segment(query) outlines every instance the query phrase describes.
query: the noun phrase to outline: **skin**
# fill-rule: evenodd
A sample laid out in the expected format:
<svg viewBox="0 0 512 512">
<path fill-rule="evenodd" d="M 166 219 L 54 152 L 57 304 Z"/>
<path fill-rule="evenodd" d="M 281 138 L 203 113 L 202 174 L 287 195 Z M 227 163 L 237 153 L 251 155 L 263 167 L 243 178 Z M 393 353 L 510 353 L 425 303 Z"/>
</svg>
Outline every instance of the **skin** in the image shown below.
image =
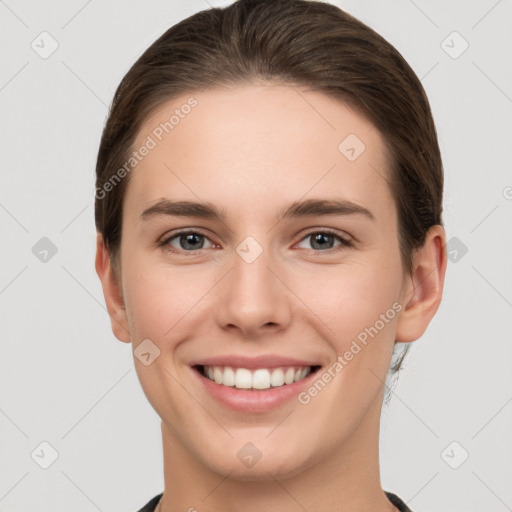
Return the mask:
<svg viewBox="0 0 512 512">
<path fill-rule="evenodd" d="M 165 488 L 161 508 L 163 512 L 194 509 L 204 512 L 331 511 L 395 511 L 381 488 L 379 462 L 379 430 L 381 409 L 394 343 L 416 341 L 425 331 L 441 301 L 446 265 L 445 234 L 441 225 L 429 229 L 424 246 L 414 254 L 414 270 L 410 276 L 403 270 L 398 245 L 397 211 L 386 179 L 389 175 L 385 140 L 373 125 L 343 103 L 317 92 L 263 82 L 194 93 L 199 104 L 133 169 L 125 196 L 119 276 L 114 271 L 102 238 L 98 233 L 96 265 L 116 338 L 135 347 L 148 338 L 162 351 L 149 367 L 135 358 L 137 373 L 146 396 L 162 420 Z M 372 326 L 396 302 L 403 308 L 306 406 L 294 399 L 270 412 L 251 414 L 237 413 L 213 401 L 191 372 L 188 362 L 198 358 L 226 354 L 277 354 L 317 361 L 328 368 L 365 327 Z M 289 203 L 313 198 L 349 200 L 372 211 L 374 221 L 361 214 L 315 216 L 277 221 L 280 211 Z M 143 220 L 140 214 L 163 198 L 210 202 L 225 210 L 227 221 L 162 215 Z M 139 148 L 156 127 L 187 101 L 191 94 L 167 101 L 146 120 L 133 147 Z M 339 143 L 351 132 L 366 144 L 364 152 L 352 163 L 338 149 Z M 157 242 L 185 228 L 199 229 L 207 238 L 199 238 L 194 256 L 182 236 L 161 247 Z M 250 235 L 262 246 L 263 253 L 249 265 L 235 250 Z M 260 460 L 250 468 L 242 464 L 236 453 L 249 441 L 263 454 Z M 328 228 L 355 243 L 344 247 L 335 236 L 319 247 L 311 235 Z"/>
</svg>

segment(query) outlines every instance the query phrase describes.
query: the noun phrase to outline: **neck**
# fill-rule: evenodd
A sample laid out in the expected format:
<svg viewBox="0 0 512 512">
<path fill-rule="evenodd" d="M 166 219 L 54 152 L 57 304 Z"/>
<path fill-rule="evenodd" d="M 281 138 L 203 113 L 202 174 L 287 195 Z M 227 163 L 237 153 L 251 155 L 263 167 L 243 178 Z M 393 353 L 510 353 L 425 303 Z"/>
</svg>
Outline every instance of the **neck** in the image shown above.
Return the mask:
<svg viewBox="0 0 512 512">
<path fill-rule="evenodd" d="M 357 510 L 361 512 L 391 512 L 397 510 L 387 498 L 381 487 L 379 461 L 379 434 L 381 403 L 377 399 L 366 415 L 340 447 L 306 468 L 291 475 L 284 473 L 281 467 L 278 477 L 270 472 L 255 479 L 249 480 L 230 478 L 230 471 L 218 472 L 207 466 L 187 449 L 167 424 L 162 423 L 165 489 L 159 508 L 159 512 L 187 511 L 192 512 L 235 512 L 247 509 L 250 502 L 250 512 L 266 512 L 270 509 L 285 512 L 295 512 L 299 509 L 321 512 L 340 512 Z"/>
</svg>

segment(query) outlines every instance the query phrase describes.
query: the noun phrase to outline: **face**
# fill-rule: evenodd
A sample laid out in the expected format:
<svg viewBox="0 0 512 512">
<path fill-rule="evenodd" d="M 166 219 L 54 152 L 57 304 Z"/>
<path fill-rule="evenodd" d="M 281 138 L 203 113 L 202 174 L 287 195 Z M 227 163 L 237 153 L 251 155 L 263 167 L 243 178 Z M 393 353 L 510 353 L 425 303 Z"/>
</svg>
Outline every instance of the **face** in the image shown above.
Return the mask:
<svg viewBox="0 0 512 512">
<path fill-rule="evenodd" d="M 399 319 L 409 290 L 400 259 L 396 208 L 388 185 L 389 167 L 384 139 L 373 125 L 344 104 L 322 94 L 284 86 L 255 84 L 230 88 L 220 88 L 175 98 L 156 110 L 141 128 L 134 147 L 155 143 L 132 172 L 126 192 L 123 213 L 120 284 L 124 300 L 126 327 L 135 352 L 144 339 L 147 365 L 135 358 L 138 376 L 146 396 L 161 418 L 166 440 L 202 467 L 241 479 L 263 478 L 267 473 L 291 475 L 356 447 L 376 427 Z M 161 127 L 177 109 L 181 114 L 168 133 Z M 201 374 L 202 366 L 211 366 L 215 383 Z M 175 202 L 202 203 L 205 207 L 175 206 Z M 182 108 L 192 95 L 198 103 L 192 108 Z M 270 378 L 271 389 L 249 390 L 242 386 L 268 387 Z M 249 457 L 261 457 L 252 468 Z M 297 377 L 297 382 L 280 385 Z"/>
</svg>

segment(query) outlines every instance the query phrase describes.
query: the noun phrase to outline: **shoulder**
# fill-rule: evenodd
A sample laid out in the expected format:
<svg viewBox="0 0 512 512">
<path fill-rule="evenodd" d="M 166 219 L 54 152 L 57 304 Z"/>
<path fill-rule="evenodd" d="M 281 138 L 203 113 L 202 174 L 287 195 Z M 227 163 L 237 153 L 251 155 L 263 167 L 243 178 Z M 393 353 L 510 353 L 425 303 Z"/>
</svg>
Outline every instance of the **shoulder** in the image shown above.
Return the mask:
<svg viewBox="0 0 512 512">
<path fill-rule="evenodd" d="M 400 512 L 413 512 L 405 503 L 402 499 L 393 493 L 385 491 L 385 493 L 391 503 L 398 508 Z"/>
<path fill-rule="evenodd" d="M 138 512 L 154 512 L 155 509 L 163 493 L 160 493 L 160 494 L 151 499 L 148 503 L 141 508 Z"/>
</svg>

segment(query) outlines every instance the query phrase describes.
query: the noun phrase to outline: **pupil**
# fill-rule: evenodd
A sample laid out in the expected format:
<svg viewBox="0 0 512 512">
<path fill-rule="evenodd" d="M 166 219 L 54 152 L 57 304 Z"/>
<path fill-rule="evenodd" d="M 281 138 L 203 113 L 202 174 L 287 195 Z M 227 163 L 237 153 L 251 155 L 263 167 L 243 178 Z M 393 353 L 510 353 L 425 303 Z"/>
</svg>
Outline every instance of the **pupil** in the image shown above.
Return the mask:
<svg viewBox="0 0 512 512">
<path fill-rule="evenodd" d="M 328 235 L 320 233 L 314 236 L 314 243 L 320 242 L 320 248 L 325 247 L 325 243 L 322 243 L 322 240 L 328 239 L 333 237 L 330 235 Z"/>
<path fill-rule="evenodd" d="M 185 239 L 185 246 L 187 246 L 187 244 L 191 244 L 191 248 L 193 249 L 197 249 L 197 244 L 194 245 L 194 241 L 197 242 L 199 237 L 203 236 L 202 235 L 196 234 L 191 233 L 191 234 L 182 235 L 182 240 Z"/>
</svg>

